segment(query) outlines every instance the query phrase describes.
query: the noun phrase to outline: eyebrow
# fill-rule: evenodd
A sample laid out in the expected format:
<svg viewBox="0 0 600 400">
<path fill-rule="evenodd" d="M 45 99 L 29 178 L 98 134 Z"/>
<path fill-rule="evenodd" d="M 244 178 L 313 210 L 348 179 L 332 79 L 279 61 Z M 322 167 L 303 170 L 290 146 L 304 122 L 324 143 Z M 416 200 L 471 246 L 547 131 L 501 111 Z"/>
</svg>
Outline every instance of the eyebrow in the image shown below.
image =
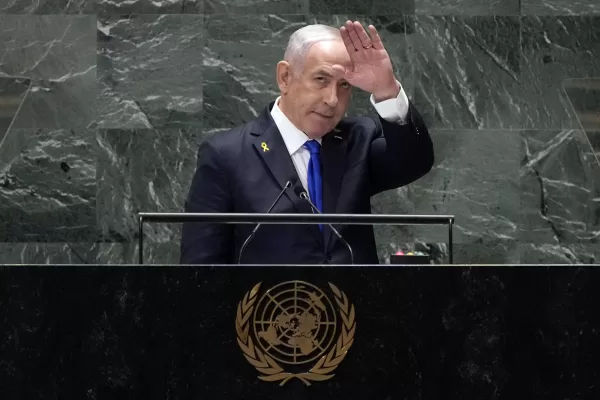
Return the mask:
<svg viewBox="0 0 600 400">
<path fill-rule="evenodd" d="M 324 75 L 328 77 L 334 77 L 330 73 L 323 69 L 319 69 L 313 74 L 316 75 Z"/>
<path fill-rule="evenodd" d="M 325 70 L 323 69 L 319 69 L 313 74 L 316 75 L 323 75 L 329 78 L 333 78 L 334 76 Z M 341 79 L 346 82 L 348 81 L 344 78 Z"/>
</svg>

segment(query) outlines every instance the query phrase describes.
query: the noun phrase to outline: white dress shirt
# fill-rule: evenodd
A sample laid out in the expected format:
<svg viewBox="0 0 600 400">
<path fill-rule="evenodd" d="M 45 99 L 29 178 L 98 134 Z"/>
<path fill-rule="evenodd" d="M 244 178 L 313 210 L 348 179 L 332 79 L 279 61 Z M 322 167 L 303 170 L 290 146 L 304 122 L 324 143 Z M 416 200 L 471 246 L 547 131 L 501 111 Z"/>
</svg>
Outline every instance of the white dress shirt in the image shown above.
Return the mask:
<svg viewBox="0 0 600 400">
<path fill-rule="evenodd" d="M 300 180 L 308 194 L 308 166 L 310 158 L 310 152 L 304 146 L 305 142 L 311 139 L 306 134 L 299 129 L 287 118 L 278 105 L 280 98 L 278 96 L 271 111 L 271 115 L 282 136 Z M 408 113 L 409 101 L 401 85 L 400 92 L 396 98 L 390 99 L 375 103 L 373 94 L 370 97 L 370 101 L 380 116 L 387 121 L 403 124 Z M 320 144 L 322 139 L 317 139 Z"/>
</svg>

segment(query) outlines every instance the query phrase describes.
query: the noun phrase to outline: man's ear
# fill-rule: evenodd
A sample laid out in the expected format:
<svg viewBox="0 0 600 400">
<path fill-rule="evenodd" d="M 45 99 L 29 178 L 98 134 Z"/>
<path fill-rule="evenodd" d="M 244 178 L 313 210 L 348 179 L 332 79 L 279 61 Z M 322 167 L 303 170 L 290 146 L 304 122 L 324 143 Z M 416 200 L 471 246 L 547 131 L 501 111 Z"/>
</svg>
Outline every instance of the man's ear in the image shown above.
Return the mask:
<svg viewBox="0 0 600 400">
<path fill-rule="evenodd" d="M 291 76 L 292 72 L 290 64 L 286 61 L 281 61 L 277 64 L 276 71 L 276 77 L 278 86 L 282 94 L 286 94 L 288 92 L 290 84 Z"/>
</svg>

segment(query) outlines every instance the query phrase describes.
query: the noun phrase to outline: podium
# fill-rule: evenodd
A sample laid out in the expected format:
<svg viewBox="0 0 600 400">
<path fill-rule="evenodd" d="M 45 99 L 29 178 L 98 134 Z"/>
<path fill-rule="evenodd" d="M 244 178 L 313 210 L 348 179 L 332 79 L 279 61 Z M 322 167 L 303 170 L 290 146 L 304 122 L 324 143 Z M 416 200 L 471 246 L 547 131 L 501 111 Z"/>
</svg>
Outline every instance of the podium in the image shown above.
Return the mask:
<svg viewBox="0 0 600 400">
<path fill-rule="evenodd" d="M 255 224 L 257 229 L 262 224 L 329 224 L 334 232 L 347 247 L 351 258 L 353 260 L 352 249 L 332 224 L 343 225 L 448 225 L 449 264 L 453 264 L 453 233 L 454 215 L 419 215 L 371 214 L 323 214 L 281 213 L 272 214 L 268 213 L 161 213 L 139 212 L 138 216 L 139 264 L 143 264 L 144 234 L 144 223 L 181 223 L 192 222 L 222 224 Z M 248 238 L 245 244 L 253 237 L 255 230 Z"/>
<path fill-rule="evenodd" d="M 600 361 L 595 355 L 600 333 L 599 266 L 546 265 L 484 266 L 456 265 L 431 266 L 367 265 L 239 265 L 178 266 L 174 265 L 0 265 L 0 382 L 4 399 L 88 398 L 93 399 L 335 399 L 534 399 L 595 398 L 598 392 Z"/>
</svg>

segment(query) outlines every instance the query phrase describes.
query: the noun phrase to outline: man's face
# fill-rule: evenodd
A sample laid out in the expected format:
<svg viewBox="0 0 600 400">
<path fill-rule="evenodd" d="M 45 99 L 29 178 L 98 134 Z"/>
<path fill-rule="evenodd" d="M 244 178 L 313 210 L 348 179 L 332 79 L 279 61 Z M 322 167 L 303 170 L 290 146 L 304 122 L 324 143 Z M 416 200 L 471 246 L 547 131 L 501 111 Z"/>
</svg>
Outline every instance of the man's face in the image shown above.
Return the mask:
<svg viewBox="0 0 600 400">
<path fill-rule="evenodd" d="M 312 138 L 318 138 L 323 136 L 334 128 L 344 116 L 351 98 L 351 86 L 344 78 L 344 70 L 352 65 L 343 40 L 317 42 L 309 50 L 303 69 L 296 76 L 292 72 L 298 71 L 286 63 L 280 63 L 277 69 L 278 81 L 282 94 L 282 98 L 279 105 L 282 110 L 295 126 Z"/>
</svg>

